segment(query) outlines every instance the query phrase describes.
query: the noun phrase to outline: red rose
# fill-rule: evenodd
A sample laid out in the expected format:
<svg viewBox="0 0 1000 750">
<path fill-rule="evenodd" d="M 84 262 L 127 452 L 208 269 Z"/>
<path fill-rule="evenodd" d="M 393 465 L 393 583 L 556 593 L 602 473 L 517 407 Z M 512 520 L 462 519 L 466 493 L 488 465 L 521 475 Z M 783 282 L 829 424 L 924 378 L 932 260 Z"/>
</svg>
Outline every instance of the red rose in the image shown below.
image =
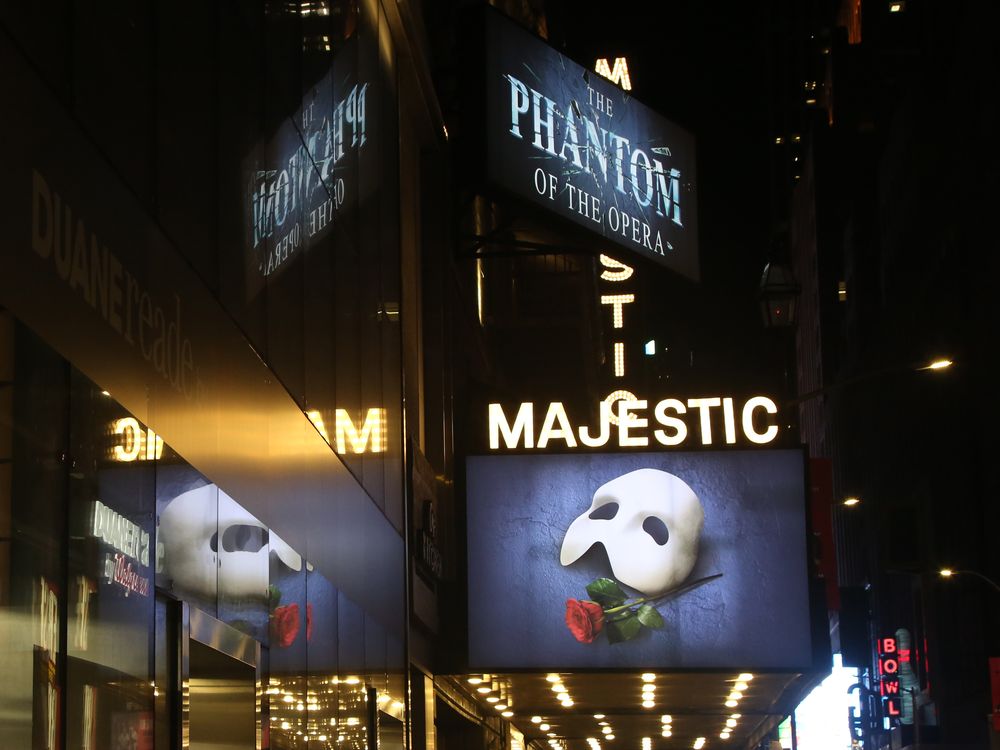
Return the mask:
<svg viewBox="0 0 1000 750">
<path fill-rule="evenodd" d="M 276 647 L 286 648 L 293 643 L 300 629 L 300 620 L 299 607 L 297 603 L 293 603 L 286 606 L 276 608 L 272 614 L 271 622 L 272 642 Z"/>
<path fill-rule="evenodd" d="M 313 627 L 313 607 L 311 603 L 306 605 L 306 616 L 307 642 L 312 640 L 311 639 Z"/>
<path fill-rule="evenodd" d="M 593 601 L 569 599 L 566 602 L 566 623 L 571 633 L 579 642 L 590 643 L 594 641 L 604 625 L 604 613 L 600 605 Z"/>
</svg>

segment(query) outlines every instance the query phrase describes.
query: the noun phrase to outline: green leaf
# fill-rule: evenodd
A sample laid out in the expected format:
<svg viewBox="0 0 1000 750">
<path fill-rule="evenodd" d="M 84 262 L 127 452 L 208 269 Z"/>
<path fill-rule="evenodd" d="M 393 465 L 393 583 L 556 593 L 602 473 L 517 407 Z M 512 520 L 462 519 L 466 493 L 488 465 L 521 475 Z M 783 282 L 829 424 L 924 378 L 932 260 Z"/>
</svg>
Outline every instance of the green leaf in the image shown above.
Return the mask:
<svg viewBox="0 0 1000 750">
<path fill-rule="evenodd" d="M 276 608 L 280 602 L 282 594 L 279 588 L 272 584 L 268 586 L 268 599 L 269 609 L 272 610 Z"/>
<path fill-rule="evenodd" d="M 606 609 L 620 605 L 624 603 L 627 596 L 613 580 L 608 578 L 600 578 L 595 580 L 585 588 L 593 600 L 599 603 L 602 607 Z"/>
<path fill-rule="evenodd" d="M 637 618 L 641 624 L 649 628 L 657 629 L 664 626 L 664 621 L 662 616 L 654 607 L 648 604 L 644 604 L 638 609 Z"/>
<path fill-rule="evenodd" d="M 636 636 L 640 631 L 642 627 L 637 616 L 631 612 L 627 612 L 625 615 L 606 622 L 605 626 L 608 636 L 609 643 L 613 644 L 624 641 L 630 640 Z"/>
</svg>

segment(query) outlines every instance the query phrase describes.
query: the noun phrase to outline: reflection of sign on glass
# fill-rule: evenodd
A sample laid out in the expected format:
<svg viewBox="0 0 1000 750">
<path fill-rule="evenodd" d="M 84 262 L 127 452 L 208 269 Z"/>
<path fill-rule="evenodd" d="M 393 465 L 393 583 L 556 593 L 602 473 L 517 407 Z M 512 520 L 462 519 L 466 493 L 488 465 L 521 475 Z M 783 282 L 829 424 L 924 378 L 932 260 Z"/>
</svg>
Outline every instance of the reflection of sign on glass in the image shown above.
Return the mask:
<svg viewBox="0 0 1000 750">
<path fill-rule="evenodd" d="M 119 443 L 112 447 L 112 457 L 115 461 L 124 462 L 142 461 L 158 459 L 162 457 L 164 443 L 162 438 L 151 429 L 145 430 L 133 416 L 119 419 L 112 423 L 111 430 L 112 434 L 119 437 Z"/>
<path fill-rule="evenodd" d="M 335 439 L 331 441 L 323 416 L 319 410 L 312 410 L 305 412 L 326 442 L 331 445 L 338 454 L 380 453 L 385 451 L 385 425 L 386 419 L 385 408 L 373 407 L 367 410 L 363 421 L 359 428 L 346 409 L 339 408 L 335 409 Z"/>
<path fill-rule="evenodd" d="M 117 513 L 98 500 L 94 502 L 92 526 L 92 534 L 113 548 L 114 552 L 106 555 L 104 565 L 104 576 L 107 582 L 116 584 L 122 588 L 127 596 L 131 593 L 137 593 L 143 596 L 149 596 L 149 579 L 136 569 L 134 563 L 145 567 L 149 567 L 150 534 L 140 526 Z"/>
<path fill-rule="evenodd" d="M 346 205 L 357 201 L 355 172 L 359 155 L 368 140 L 371 123 L 368 104 L 371 92 L 370 83 L 357 81 L 357 49 L 350 41 L 340 51 L 326 75 L 304 94 L 298 111 L 289 115 L 267 143 L 258 146 L 245 161 L 244 200 L 248 270 L 259 277 L 269 277 L 284 266 L 295 254 L 327 232 Z"/>
</svg>

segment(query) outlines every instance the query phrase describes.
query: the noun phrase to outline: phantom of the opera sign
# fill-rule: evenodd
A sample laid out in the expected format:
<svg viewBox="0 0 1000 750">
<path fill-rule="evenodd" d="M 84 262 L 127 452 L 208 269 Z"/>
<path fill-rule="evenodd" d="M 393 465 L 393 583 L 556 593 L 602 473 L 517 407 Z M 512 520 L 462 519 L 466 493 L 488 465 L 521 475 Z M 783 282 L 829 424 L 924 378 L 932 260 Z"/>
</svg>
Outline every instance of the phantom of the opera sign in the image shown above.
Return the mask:
<svg viewBox="0 0 1000 750">
<path fill-rule="evenodd" d="M 641 256 L 660 263 L 692 279 L 698 279 L 698 261 L 694 138 L 689 133 L 663 118 L 611 82 L 573 62 L 499 14 L 487 14 L 488 180 L 620 245 Z"/>
</svg>

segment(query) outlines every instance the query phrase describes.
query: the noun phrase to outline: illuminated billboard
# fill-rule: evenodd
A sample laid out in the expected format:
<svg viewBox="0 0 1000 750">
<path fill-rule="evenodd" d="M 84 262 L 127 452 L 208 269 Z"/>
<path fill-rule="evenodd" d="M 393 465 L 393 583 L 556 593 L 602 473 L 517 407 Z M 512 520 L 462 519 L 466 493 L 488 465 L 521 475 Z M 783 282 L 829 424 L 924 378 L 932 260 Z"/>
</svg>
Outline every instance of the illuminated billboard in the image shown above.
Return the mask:
<svg viewBox="0 0 1000 750">
<path fill-rule="evenodd" d="M 651 110 L 615 84 L 577 64 L 499 14 L 487 14 L 487 98 L 488 180 L 632 251 L 694 279 L 698 278 L 695 166 L 695 144 L 692 135 Z"/>
<path fill-rule="evenodd" d="M 473 456 L 467 461 L 468 529 L 469 663 L 471 670 L 607 668 L 778 669 L 796 671 L 810 668 L 812 660 L 806 550 L 804 457 L 796 448 L 696 452 Z"/>
</svg>

